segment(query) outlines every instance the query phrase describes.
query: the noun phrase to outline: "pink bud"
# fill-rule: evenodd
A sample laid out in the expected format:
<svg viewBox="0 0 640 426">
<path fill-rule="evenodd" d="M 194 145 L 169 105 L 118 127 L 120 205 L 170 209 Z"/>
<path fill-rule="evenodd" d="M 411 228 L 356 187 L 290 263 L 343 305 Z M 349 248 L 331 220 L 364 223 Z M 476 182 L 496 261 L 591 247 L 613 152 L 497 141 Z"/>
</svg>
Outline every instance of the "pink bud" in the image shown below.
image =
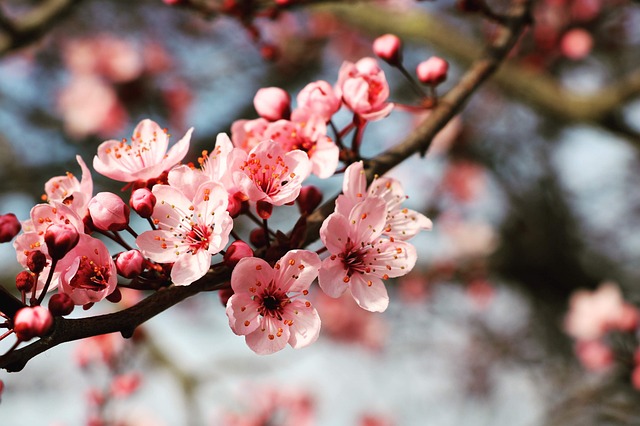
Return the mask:
<svg viewBox="0 0 640 426">
<path fill-rule="evenodd" d="M 137 250 L 128 250 L 130 251 L 121 252 L 118 256 L 115 263 L 116 263 L 117 270 L 120 275 L 126 278 L 132 278 L 140 274 L 144 270 L 145 264 L 145 257 Z"/>
<path fill-rule="evenodd" d="M 48 306 L 49 310 L 53 316 L 62 316 L 69 315 L 73 310 L 75 306 L 73 301 L 67 294 L 63 293 L 57 293 L 52 296 L 49 300 Z"/>
<path fill-rule="evenodd" d="M 322 201 L 323 195 L 319 188 L 312 185 L 307 185 L 309 186 L 302 187 L 300 191 L 299 196 L 296 200 L 298 204 L 300 212 L 303 214 L 308 214 L 312 212 Z"/>
<path fill-rule="evenodd" d="M 111 392 L 113 396 L 118 397 L 125 397 L 130 395 L 137 390 L 141 382 L 141 378 L 139 374 L 135 373 L 131 373 L 127 374 L 119 375 L 114 378 L 111 384 Z"/>
<path fill-rule="evenodd" d="M 128 226 L 129 220 L 130 209 L 118 195 L 108 192 L 100 192 L 93 197 L 89 202 L 88 207 L 94 227 L 104 231 L 120 231 L 124 229 Z"/>
<path fill-rule="evenodd" d="M 386 34 L 375 39 L 373 43 L 373 50 L 376 55 L 391 65 L 401 64 L 402 58 L 402 44 L 400 39 L 395 34 Z"/>
<path fill-rule="evenodd" d="M 256 247 L 261 247 L 266 245 L 266 236 L 263 228 L 255 228 L 250 232 L 250 236 L 249 238 L 251 243 Z"/>
<path fill-rule="evenodd" d="M 36 306 L 32 307 L 26 307 L 19 310 L 14 319 L 14 332 L 20 341 L 27 341 L 35 337 L 42 337 L 47 333 L 53 324 L 53 317 L 48 309 L 41 306 Z"/>
<path fill-rule="evenodd" d="M 79 233 L 73 225 L 67 224 L 53 224 L 47 228 L 44 238 L 50 257 L 54 260 L 60 260 L 72 249 L 76 246 L 79 240 Z"/>
<path fill-rule="evenodd" d="M 27 255 L 27 266 L 31 272 L 35 273 L 39 273 L 43 270 L 46 265 L 47 260 L 45 255 L 42 251 L 38 250 L 33 250 L 35 251 L 30 251 Z"/>
<path fill-rule="evenodd" d="M 256 110 L 260 116 L 270 121 L 275 121 L 281 119 L 288 119 L 290 116 L 290 96 L 287 92 L 280 88 L 274 87 L 260 88 L 255 95 L 253 103 Z"/>
<path fill-rule="evenodd" d="M 259 217 L 263 219 L 269 219 L 271 216 L 273 210 L 273 206 L 271 203 L 264 201 L 258 201 L 256 204 L 256 210 Z"/>
<path fill-rule="evenodd" d="M 441 58 L 435 56 L 418 64 L 416 71 L 418 78 L 422 83 L 435 86 L 441 83 L 446 79 L 449 66 L 448 62 Z"/>
<path fill-rule="evenodd" d="M 229 246 L 224 255 L 224 261 L 226 265 L 231 268 L 235 266 L 242 258 L 249 257 L 253 257 L 254 253 L 250 246 L 245 242 L 240 240 L 236 240 Z"/>
<path fill-rule="evenodd" d="M 0 216 L 0 243 L 10 242 L 21 230 L 21 225 L 19 221 L 16 216 L 12 213 L 8 213 Z"/>
<path fill-rule="evenodd" d="M 248 207 L 248 197 L 241 192 L 237 192 L 234 194 L 228 196 L 228 205 L 227 210 L 229 214 L 233 219 L 237 217 L 244 212 L 245 212 Z"/>
<path fill-rule="evenodd" d="M 21 292 L 28 292 L 32 290 L 35 283 L 35 278 L 34 274 L 28 271 L 22 271 L 16 275 L 16 288 Z"/>
<path fill-rule="evenodd" d="M 156 202 L 156 198 L 152 192 L 148 188 L 144 187 L 137 189 L 132 193 L 129 204 L 134 211 L 143 218 L 147 218 L 151 217 Z"/>
</svg>

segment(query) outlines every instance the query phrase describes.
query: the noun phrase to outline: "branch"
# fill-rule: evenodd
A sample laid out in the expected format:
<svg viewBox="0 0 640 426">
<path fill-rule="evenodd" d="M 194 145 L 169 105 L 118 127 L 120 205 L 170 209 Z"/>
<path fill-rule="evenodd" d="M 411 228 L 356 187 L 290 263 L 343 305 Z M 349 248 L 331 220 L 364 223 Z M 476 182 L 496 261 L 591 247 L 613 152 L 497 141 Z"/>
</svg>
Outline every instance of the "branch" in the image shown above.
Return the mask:
<svg viewBox="0 0 640 426">
<path fill-rule="evenodd" d="M 4 14 L 0 12 L 0 26 L 3 30 L 5 34 L 0 35 L 0 56 L 9 52 L 25 46 L 37 40 L 49 31 L 57 22 L 61 18 L 71 11 L 72 7 L 80 3 L 83 0 L 49 0 L 43 2 L 16 21 L 12 21 Z"/>
<path fill-rule="evenodd" d="M 458 84 L 439 100 L 438 105 L 426 119 L 400 144 L 384 152 L 376 159 L 369 161 L 367 172 L 368 181 L 372 181 L 374 174 L 383 174 L 417 152 L 426 152 L 433 138 L 446 124 L 449 120 L 463 108 L 469 98 L 486 79 L 493 74 L 511 49 L 524 29 L 530 22 L 530 0 L 525 0 L 514 5 L 514 14 L 501 26 L 494 41 L 463 76 Z M 25 347 L 14 351 L 0 358 L 0 367 L 10 371 L 20 371 L 31 358 L 61 343 L 113 332 L 120 332 L 126 337 L 131 336 L 135 327 L 181 301 L 200 292 L 215 290 L 230 278 L 230 272 L 226 267 L 218 270 L 212 270 L 199 280 L 188 286 L 179 287 L 173 286 L 153 294 L 134 306 L 115 313 L 81 319 L 71 319 L 57 318 L 51 334 Z M 320 226 L 324 219 L 334 211 L 334 198 L 324 204 L 309 217 L 305 245 L 317 240 Z"/>
</svg>

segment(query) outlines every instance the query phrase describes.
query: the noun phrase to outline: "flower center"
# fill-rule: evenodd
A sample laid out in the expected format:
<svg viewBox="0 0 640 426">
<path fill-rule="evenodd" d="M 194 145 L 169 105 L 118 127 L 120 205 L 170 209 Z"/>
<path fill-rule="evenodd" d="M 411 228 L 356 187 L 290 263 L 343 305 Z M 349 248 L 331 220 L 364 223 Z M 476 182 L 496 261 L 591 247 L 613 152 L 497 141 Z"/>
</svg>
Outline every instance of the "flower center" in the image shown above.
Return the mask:
<svg viewBox="0 0 640 426">
<path fill-rule="evenodd" d="M 80 263 L 77 271 L 75 275 L 70 281 L 70 285 L 75 288 L 94 291 L 100 291 L 107 288 L 110 275 L 108 268 L 101 266 L 90 260 L 85 256 L 80 257 Z"/>
<path fill-rule="evenodd" d="M 212 233 L 211 227 L 199 224 L 194 224 L 186 236 L 189 244 L 189 251 L 194 254 L 199 250 L 208 250 L 210 241 L 209 242 L 209 238 Z"/>
</svg>

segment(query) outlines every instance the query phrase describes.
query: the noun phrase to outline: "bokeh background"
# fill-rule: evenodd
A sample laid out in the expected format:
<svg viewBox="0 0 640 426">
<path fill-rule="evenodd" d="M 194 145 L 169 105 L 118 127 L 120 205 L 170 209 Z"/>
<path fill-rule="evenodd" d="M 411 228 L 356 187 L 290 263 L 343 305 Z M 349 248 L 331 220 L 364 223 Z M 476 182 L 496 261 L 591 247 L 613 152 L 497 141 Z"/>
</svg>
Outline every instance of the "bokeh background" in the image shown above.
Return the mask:
<svg viewBox="0 0 640 426">
<path fill-rule="evenodd" d="M 425 158 L 414 156 L 390 172 L 404 184 L 410 207 L 422 211 L 434 221 L 434 230 L 414 238 L 420 260 L 413 273 L 390 284 L 391 306 L 383 315 L 361 311 L 349 298 L 334 300 L 313 291 L 324 324 L 319 341 L 310 347 L 259 358 L 231 331 L 217 294 L 200 294 L 147 322 L 130 341 L 114 336 L 63 345 L 33 359 L 21 373 L 0 373 L 5 386 L 0 407 L 1 425 L 86 425 L 100 418 L 117 425 L 492 425 L 496 426 L 640 424 L 640 398 L 633 381 L 635 332 L 627 334 L 611 360 L 577 354 L 563 324 L 572 292 L 595 288 L 605 281 L 615 282 L 628 302 L 640 303 L 640 158 L 640 3 L 620 0 L 539 0 L 533 3 L 535 25 L 526 31 L 509 60 L 437 137 Z M 0 45 L 0 214 L 14 212 L 23 220 L 41 196 L 45 180 L 69 171 L 80 176 L 77 153 L 89 163 L 102 140 L 129 137 L 137 121 L 150 117 L 170 130 L 175 142 L 192 125 L 195 129 L 188 161 L 195 161 L 203 149 L 212 149 L 217 132 L 229 132 L 233 120 L 257 117 L 251 102 L 259 87 L 279 86 L 294 95 L 309 82 L 322 79 L 335 84 L 341 62 L 371 56 L 372 39 L 389 31 L 403 38 L 405 63 L 411 73 L 419 62 L 435 54 L 451 62 L 449 78 L 437 91 L 441 94 L 453 85 L 495 33 L 495 26 L 474 10 L 475 1 L 409 1 L 318 2 L 278 13 L 264 13 L 251 21 L 215 12 L 225 1 L 195 1 L 185 8 L 157 1 L 77 0 L 39 36 L 12 50 Z M 368 126 L 362 152 L 369 158 L 404 139 L 425 114 L 395 110 L 388 118 Z M 8 0 L 1 3 L 3 35 L 12 33 L 6 19 L 20 19 L 49 2 Z M 399 72 L 383 64 L 395 103 L 417 105 L 420 100 Z M 11 244 L 0 245 L 1 284 L 10 290 L 19 269 Z M 339 192 L 341 180 L 338 175 L 325 181 L 311 180 L 330 197 Z M 95 192 L 120 189 L 94 172 Z M 509 1 L 488 2 L 498 12 L 508 11 Z M 118 308 L 106 303 L 76 317 Z M 283 231 L 291 226 L 287 214 L 279 214 Z M 351 118 L 346 113 L 335 118 L 344 126 Z"/>
</svg>

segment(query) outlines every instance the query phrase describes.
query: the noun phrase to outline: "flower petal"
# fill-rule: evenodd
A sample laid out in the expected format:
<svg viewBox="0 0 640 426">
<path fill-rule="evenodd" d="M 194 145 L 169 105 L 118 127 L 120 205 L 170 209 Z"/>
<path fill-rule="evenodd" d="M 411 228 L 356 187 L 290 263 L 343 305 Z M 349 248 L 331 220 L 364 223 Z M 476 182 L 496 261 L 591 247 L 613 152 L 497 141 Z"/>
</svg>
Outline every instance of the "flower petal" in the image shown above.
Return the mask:
<svg viewBox="0 0 640 426">
<path fill-rule="evenodd" d="M 229 324 L 233 332 L 238 335 L 247 335 L 254 331 L 260 324 L 258 309 L 258 304 L 254 301 L 250 295 L 246 293 L 235 294 L 227 301 L 226 313 L 229 319 Z"/>
<path fill-rule="evenodd" d="M 353 274 L 350 279 L 349 286 L 350 290 L 353 297 L 360 307 L 371 312 L 382 312 L 387 309 L 389 302 L 388 294 L 385 286 L 382 280 L 376 277 L 369 275 L 365 277 L 361 274 Z"/>
<path fill-rule="evenodd" d="M 174 264 L 171 273 L 172 282 L 177 286 L 189 285 L 204 276 L 210 267 L 211 261 L 211 255 L 206 251 L 200 250 L 195 253 L 182 253 L 178 256 Z"/>
<path fill-rule="evenodd" d="M 231 281 L 231 286 L 236 294 L 247 293 L 253 295 L 256 291 L 256 286 L 258 282 L 262 286 L 268 285 L 274 278 L 274 271 L 268 263 L 262 259 L 253 257 L 241 259 L 232 272 Z"/>
<path fill-rule="evenodd" d="M 289 340 L 290 336 L 290 332 L 289 327 L 284 325 L 281 321 L 268 317 L 263 317 L 262 326 L 246 336 L 246 342 L 250 349 L 260 355 L 266 355 L 274 353 L 283 349 Z"/>
<path fill-rule="evenodd" d="M 321 265 L 321 262 L 317 253 L 306 250 L 291 250 L 284 255 L 275 265 L 275 281 L 284 293 L 293 292 L 301 292 L 308 289 L 317 276 Z"/>
<path fill-rule="evenodd" d="M 346 277 L 347 271 L 342 260 L 336 256 L 332 256 L 323 260 L 318 279 L 320 288 L 330 297 L 337 298 L 347 290 L 348 284 L 343 280 Z"/>
<path fill-rule="evenodd" d="M 289 343 L 294 348 L 300 348 L 308 345 L 316 341 L 319 335 L 321 324 L 320 318 L 315 308 L 306 299 L 297 299 L 286 307 L 283 314 L 283 319 L 291 321 Z"/>
</svg>

